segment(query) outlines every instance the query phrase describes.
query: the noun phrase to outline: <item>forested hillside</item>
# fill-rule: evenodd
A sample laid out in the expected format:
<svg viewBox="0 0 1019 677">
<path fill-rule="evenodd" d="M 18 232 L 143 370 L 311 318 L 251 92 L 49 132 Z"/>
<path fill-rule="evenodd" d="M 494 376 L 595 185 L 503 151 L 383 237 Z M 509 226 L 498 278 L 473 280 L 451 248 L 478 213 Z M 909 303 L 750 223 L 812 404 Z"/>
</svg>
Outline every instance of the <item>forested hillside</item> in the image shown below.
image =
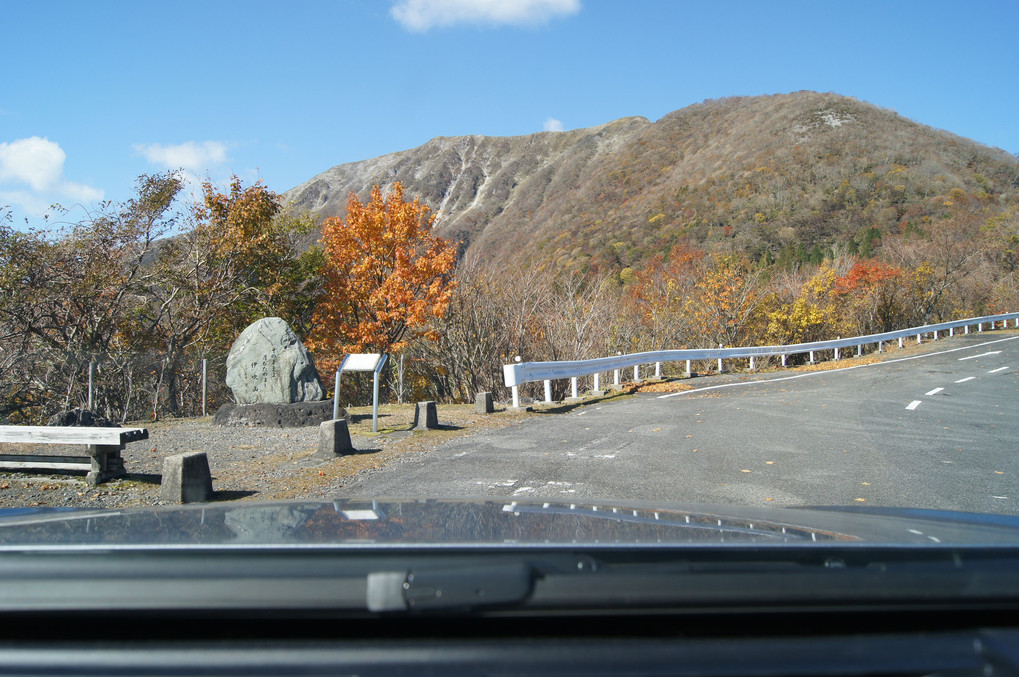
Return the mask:
<svg viewBox="0 0 1019 677">
<path fill-rule="evenodd" d="M 925 232 L 936 222 L 1012 203 L 1019 178 L 1019 163 L 1014 156 L 913 122 L 887 110 L 843 96 L 802 92 L 793 94 L 716 100 L 684 108 L 654 123 L 631 117 L 596 128 L 509 138 L 473 137 L 441 138 L 412 150 L 334 168 L 285 194 L 287 198 L 324 216 L 342 215 L 342 204 L 351 189 L 363 197 L 371 186 L 399 181 L 439 212 L 438 233 L 494 262 L 524 256 L 580 271 L 619 272 L 685 241 L 712 251 L 736 251 L 758 261 L 818 261 L 837 244 L 869 257 L 879 237 Z"/>
</svg>

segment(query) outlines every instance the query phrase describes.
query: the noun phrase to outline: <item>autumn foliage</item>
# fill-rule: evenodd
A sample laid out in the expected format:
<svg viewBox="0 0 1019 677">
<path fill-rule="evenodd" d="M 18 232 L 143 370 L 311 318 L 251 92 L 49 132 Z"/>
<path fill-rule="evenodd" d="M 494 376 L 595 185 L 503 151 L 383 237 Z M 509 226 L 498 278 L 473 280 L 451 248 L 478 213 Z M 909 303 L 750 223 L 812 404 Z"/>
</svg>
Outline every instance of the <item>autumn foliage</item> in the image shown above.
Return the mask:
<svg viewBox="0 0 1019 677">
<path fill-rule="evenodd" d="M 434 215 L 428 207 L 417 200 L 405 201 L 403 185 L 396 183 L 385 198 L 377 185 L 372 190 L 369 200 L 363 204 L 352 192 L 348 200 L 346 218 L 329 218 L 321 225 L 325 260 L 325 293 L 315 312 L 312 332 L 308 342 L 322 364 L 347 353 L 400 351 L 411 340 L 419 337 L 436 338 L 428 321 L 444 314 L 451 299 L 456 248 L 433 234 Z"/>
</svg>

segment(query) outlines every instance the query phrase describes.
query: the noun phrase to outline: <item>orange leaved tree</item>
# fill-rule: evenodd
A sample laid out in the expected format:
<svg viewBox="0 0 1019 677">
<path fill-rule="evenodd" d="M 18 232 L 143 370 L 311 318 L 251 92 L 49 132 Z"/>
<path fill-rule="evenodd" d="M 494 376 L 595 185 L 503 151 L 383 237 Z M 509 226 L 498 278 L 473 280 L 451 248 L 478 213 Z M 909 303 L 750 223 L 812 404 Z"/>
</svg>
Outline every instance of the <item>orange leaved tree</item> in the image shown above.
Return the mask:
<svg viewBox="0 0 1019 677">
<path fill-rule="evenodd" d="M 308 342 L 320 363 L 327 365 L 344 353 L 367 352 L 398 352 L 412 339 L 422 336 L 429 337 L 429 319 L 443 316 L 449 304 L 454 283 L 455 247 L 433 234 L 434 217 L 429 207 L 417 201 L 405 201 L 403 184 L 395 183 L 385 198 L 377 185 L 372 189 L 370 199 L 364 204 L 352 193 L 348 199 L 346 217 L 326 219 L 322 225 L 326 283 L 323 297 L 316 309 Z"/>
</svg>

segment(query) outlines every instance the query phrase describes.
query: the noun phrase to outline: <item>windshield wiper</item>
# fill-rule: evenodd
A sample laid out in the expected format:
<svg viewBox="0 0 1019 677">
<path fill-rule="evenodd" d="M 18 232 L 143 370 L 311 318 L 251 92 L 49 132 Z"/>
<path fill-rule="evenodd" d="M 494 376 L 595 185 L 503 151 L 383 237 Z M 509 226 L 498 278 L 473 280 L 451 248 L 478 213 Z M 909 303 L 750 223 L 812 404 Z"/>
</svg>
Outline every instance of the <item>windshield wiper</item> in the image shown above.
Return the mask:
<svg viewBox="0 0 1019 677">
<path fill-rule="evenodd" d="M 367 606 L 369 611 L 382 612 L 414 610 L 419 611 L 484 607 L 520 603 L 531 595 L 535 573 L 527 562 L 517 562 L 471 569 L 461 568 L 369 573 L 367 579 Z"/>
</svg>

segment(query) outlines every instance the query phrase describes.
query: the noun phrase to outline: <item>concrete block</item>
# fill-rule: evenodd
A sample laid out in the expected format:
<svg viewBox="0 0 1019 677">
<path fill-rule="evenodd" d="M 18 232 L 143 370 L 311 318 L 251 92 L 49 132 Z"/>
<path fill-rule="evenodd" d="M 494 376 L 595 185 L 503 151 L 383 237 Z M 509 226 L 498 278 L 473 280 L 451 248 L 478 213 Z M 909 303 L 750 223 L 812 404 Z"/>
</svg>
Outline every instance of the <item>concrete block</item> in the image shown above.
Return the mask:
<svg viewBox="0 0 1019 677">
<path fill-rule="evenodd" d="M 494 408 L 492 394 L 489 392 L 480 392 L 476 394 L 475 407 L 476 414 L 485 414 L 494 412 Z"/>
<path fill-rule="evenodd" d="M 170 503 L 186 503 L 211 501 L 213 495 L 212 480 L 207 458 L 206 452 L 190 452 L 164 457 L 160 494 L 161 499 Z"/>
<path fill-rule="evenodd" d="M 328 458 L 349 454 L 354 451 L 350 438 L 348 425 L 346 419 L 337 419 L 320 423 L 320 435 L 317 456 Z"/>
<path fill-rule="evenodd" d="M 413 430 L 419 430 L 434 429 L 438 428 L 437 413 L 436 403 L 432 401 L 417 402 L 413 423 Z"/>
</svg>

